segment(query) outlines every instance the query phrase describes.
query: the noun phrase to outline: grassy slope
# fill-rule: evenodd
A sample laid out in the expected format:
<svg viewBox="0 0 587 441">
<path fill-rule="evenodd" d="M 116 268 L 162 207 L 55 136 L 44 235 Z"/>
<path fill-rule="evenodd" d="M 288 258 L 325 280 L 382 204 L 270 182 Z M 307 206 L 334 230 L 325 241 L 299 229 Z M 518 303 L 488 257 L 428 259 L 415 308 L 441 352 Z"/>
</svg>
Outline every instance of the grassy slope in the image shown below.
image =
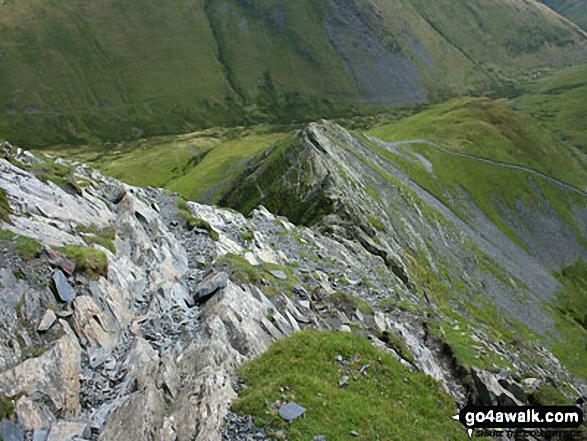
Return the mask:
<svg viewBox="0 0 587 441">
<path fill-rule="evenodd" d="M 147 187 L 161 187 L 176 191 L 188 199 L 209 202 L 216 202 L 227 181 L 241 172 L 246 164 L 246 160 L 278 140 L 286 136 L 285 132 L 273 132 L 270 128 L 257 127 L 249 129 L 214 129 L 174 136 L 165 136 L 120 143 L 106 148 L 101 145 L 76 147 L 56 146 L 41 150 L 43 153 L 55 155 L 86 163 L 108 175 L 132 185 Z"/>
<path fill-rule="evenodd" d="M 341 333 L 330 334 L 309 331 L 296 334 L 289 338 L 275 343 L 269 351 L 240 370 L 240 374 L 250 388 L 245 389 L 235 407 L 238 412 L 252 414 L 255 418 L 255 422 L 276 429 L 283 428 L 290 440 L 309 440 L 318 435 L 323 435 L 329 440 L 355 439 L 360 440 L 391 439 L 415 440 L 428 439 L 462 439 L 466 437 L 458 423 L 449 418 L 456 413 L 452 401 L 431 378 L 417 372 L 408 370 L 398 362 L 371 346 L 366 340 L 351 334 Z M 306 416 L 287 425 L 270 407 L 276 400 L 284 400 L 279 388 L 286 388 L 285 393 L 288 400 L 294 401 L 306 408 Z M 353 370 L 349 374 L 341 368 L 336 359 L 340 354 Z M 344 374 L 351 377 L 349 384 L 343 388 L 338 388 L 338 382 Z M 370 365 L 361 376 L 359 371 L 363 365 Z M 359 433 L 358 438 L 350 435 L 353 430 Z"/>
<path fill-rule="evenodd" d="M 180 177 L 169 182 L 165 187 L 178 192 L 189 199 L 216 203 L 221 191 L 228 185 L 228 181 L 238 175 L 245 168 L 246 160 L 252 157 L 261 150 L 284 137 L 284 133 L 254 133 L 249 135 L 232 140 L 226 140 L 217 146 L 196 166 Z"/>
<path fill-rule="evenodd" d="M 553 72 L 540 77 L 522 88 L 523 94 L 510 103 L 516 110 L 533 117 L 546 127 L 554 132 L 569 145 L 574 146 L 587 153 L 587 108 L 585 104 L 587 100 L 587 64 Z"/>
<path fill-rule="evenodd" d="M 371 134 L 385 141 L 398 141 L 418 139 L 426 139 L 440 144 L 450 149 L 500 162 L 522 165 L 542 172 L 560 180 L 581 188 L 587 186 L 587 160 L 584 155 L 566 147 L 553 133 L 538 126 L 532 118 L 513 112 L 503 103 L 485 99 L 473 99 L 463 98 L 445 103 L 393 124 L 371 129 Z"/>
<path fill-rule="evenodd" d="M 587 30 L 587 4 L 582 0 L 540 0 L 540 1 L 559 13 L 583 28 L 585 30 Z"/>
<path fill-rule="evenodd" d="M 0 16 L 0 78 L 0 133 L 15 142 L 42 145 L 61 142 L 77 143 L 90 137 L 113 140 L 191 130 L 198 127 L 271 117 L 299 120 L 305 115 L 315 119 L 349 110 L 319 100 L 326 98 L 359 99 L 340 58 L 323 28 L 323 14 L 327 13 L 326 1 L 302 1 L 265 0 L 257 2 L 213 1 L 206 8 L 203 0 L 161 4 L 152 0 L 91 3 L 68 3 L 61 0 L 32 0 L 26 3 L 7 0 Z M 440 95 L 473 87 L 490 77 L 513 75 L 522 68 L 577 60 L 567 53 L 585 44 L 585 38 L 573 33 L 572 28 L 524 1 L 504 2 L 428 2 L 421 0 L 400 0 L 395 6 L 381 0 L 365 0 L 358 2 L 367 23 L 385 44 L 408 55 L 423 73 L 433 94 Z M 272 96 L 257 100 L 268 71 L 275 89 Z M 348 32 L 360 39 L 360 29 Z M 260 116 L 254 106 L 263 108 Z"/>
<path fill-rule="evenodd" d="M 19 111 L 19 115 L 2 115 L 0 127 L 7 131 L 19 133 L 26 125 L 39 133 L 28 136 L 41 142 L 45 139 L 72 141 L 59 135 L 63 129 L 78 129 L 82 132 L 92 132 L 105 139 L 119 139 L 129 135 L 132 126 L 141 126 L 152 133 L 181 128 L 189 116 L 196 117 L 195 108 L 202 117 L 212 119 L 214 109 L 203 107 L 204 100 L 219 101 L 232 94 L 215 55 L 215 43 L 203 10 L 203 2 L 160 3 L 153 0 L 92 3 L 34 0 L 25 4 L 18 2 L 6 2 L 0 20 L 3 45 L 2 50 L 0 96 L 1 107 L 11 106 Z M 42 112 L 34 117 L 22 114 L 25 106 L 33 107 L 32 112 Z"/>
<path fill-rule="evenodd" d="M 397 141 L 415 139 L 427 139 L 438 143 L 453 151 L 466 153 L 504 163 L 517 164 L 529 167 L 584 189 L 587 184 L 587 162 L 582 154 L 568 148 L 549 131 L 538 126 L 531 118 L 514 113 L 503 103 L 482 99 L 459 99 L 437 106 L 391 125 L 382 126 L 371 130 L 371 134 L 386 141 Z M 524 247 L 503 217 L 503 208 L 513 208 L 518 199 L 532 209 L 540 209 L 542 202 L 528 181 L 528 174 L 523 171 L 503 168 L 464 157 L 453 156 L 425 144 L 414 144 L 404 151 L 409 154 L 418 153 L 431 163 L 433 170 L 432 175 L 415 155 L 412 161 L 373 145 L 378 154 L 399 166 L 413 179 L 447 205 L 454 206 L 452 197 L 461 198 L 460 188 L 464 188 L 487 217 L 511 239 L 519 245 Z M 572 205 L 585 206 L 585 198 L 565 192 L 560 188 L 535 175 L 533 179 L 559 216 L 580 236 L 579 228 L 571 215 Z"/>
<path fill-rule="evenodd" d="M 585 308 L 587 300 L 587 264 L 582 261 L 562 270 L 557 276 L 563 285 L 559 295 L 559 303 L 556 308 L 551 311 L 555 320 L 557 332 L 562 336 L 562 341 L 554 345 L 553 352 L 574 374 L 587 379 L 587 314 Z"/>
</svg>

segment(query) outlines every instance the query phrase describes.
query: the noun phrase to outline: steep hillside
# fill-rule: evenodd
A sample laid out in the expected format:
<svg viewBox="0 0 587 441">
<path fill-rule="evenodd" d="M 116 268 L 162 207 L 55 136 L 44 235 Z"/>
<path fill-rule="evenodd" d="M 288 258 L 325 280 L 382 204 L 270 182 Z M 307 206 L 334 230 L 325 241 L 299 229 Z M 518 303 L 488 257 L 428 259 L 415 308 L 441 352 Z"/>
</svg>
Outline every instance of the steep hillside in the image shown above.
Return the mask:
<svg viewBox="0 0 587 441">
<path fill-rule="evenodd" d="M 568 145 L 587 152 L 587 64 L 581 65 L 553 72 L 548 72 L 542 75 L 537 75 L 535 79 L 522 87 L 521 95 L 510 101 L 510 105 L 516 110 L 532 117 L 553 132 Z"/>
<path fill-rule="evenodd" d="M 568 404 L 585 396 L 585 330 L 574 323 L 582 323 L 583 263 L 566 268 L 553 278 L 533 257 L 509 250 L 500 237 L 485 238 L 414 184 L 383 154 L 333 123 L 321 122 L 274 146 L 264 165 L 243 175 L 243 189 L 256 178 L 260 199 L 284 211 L 296 202 L 331 201 L 312 228 L 297 226 L 259 206 L 247 217 L 237 212 L 185 201 L 161 189 L 131 187 L 83 165 L 40 159 L 23 150 L 10 148 L 0 165 L 0 437 L 6 439 L 84 439 L 106 441 L 153 439 L 216 441 L 289 439 L 344 438 L 467 439 L 466 432 L 450 417 L 467 402 L 478 404 Z M 285 157 L 289 159 L 273 183 L 292 182 L 292 193 L 282 195 L 265 176 L 270 164 Z M 284 406 L 303 406 L 306 417 L 286 424 Z M 573 295 L 573 286 L 581 287 L 581 295 Z"/>
<path fill-rule="evenodd" d="M 587 4 L 581 0 L 541 0 L 541 2 L 583 28 L 585 30 L 587 30 Z"/>
<path fill-rule="evenodd" d="M 220 202 L 246 213 L 259 204 L 298 223 L 312 225 L 337 237 L 357 240 L 369 252 L 382 258 L 392 272 L 408 286 L 412 286 L 429 301 L 448 311 L 463 305 L 472 320 L 486 320 L 477 308 L 496 308 L 506 323 L 518 322 L 544 336 L 556 335 L 556 327 L 546 308 L 557 303 L 556 294 L 561 286 L 551 273 L 587 257 L 587 195 L 584 191 L 525 166 L 487 159 L 423 140 L 388 143 L 373 137 L 353 136 L 338 126 L 325 122 L 311 126 L 295 137 L 281 142 L 266 152 L 238 178 L 233 187 Z M 578 179 L 584 179 L 585 168 L 577 167 Z M 507 145 L 495 145 L 501 149 L 498 153 L 507 153 Z M 574 332 L 583 332 L 579 326 Z"/>
<path fill-rule="evenodd" d="M 388 105 L 434 99 L 458 92 L 487 89 L 518 76 L 521 72 L 545 65 L 554 66 L 585 60 L 587 36 L 549 10 L 529 0 L 468 2 L 464 0 L 449 2 L 356 0 L 331 0 L 286 2 L 281 0 L 243 1 L 181 1 L 163 5 L 149 1 L 130 0 L 95 3 L 34 0 L 25 4 L 9 0 L 0 5 L 0 79 L 0 130 L 8 140 L 34 145 L 81 142 L 93 139 L 116 141 L 144 136 L 182 132 L 212 125 L 271 121 L 275 122 L 304 121 L 359 111 L 351 106 Z"/>
</svg>

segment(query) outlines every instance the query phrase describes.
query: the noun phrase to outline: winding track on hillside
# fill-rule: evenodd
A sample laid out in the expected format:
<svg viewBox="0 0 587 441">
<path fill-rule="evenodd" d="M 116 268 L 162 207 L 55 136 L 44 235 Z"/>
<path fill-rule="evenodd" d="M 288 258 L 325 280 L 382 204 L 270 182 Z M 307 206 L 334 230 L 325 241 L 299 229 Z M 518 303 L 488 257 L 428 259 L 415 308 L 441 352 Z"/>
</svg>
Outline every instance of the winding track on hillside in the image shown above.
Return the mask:
<svg viewBox="0 0 587 441">
<path fill-rule="evenodd" d="M 573 186 L 543 173 L 534 169 L 519 165 L 496 161 L 486 158 L 470 154 L 450 150 L 440 145 L 428 140 L 422 139 L 392 142 L 385 142 L 375 137 L 364 134 L 368 139 L 376 143 L 392 153 L 397 153 L 397 147 L 408 146 L 416 144 L 424 144 L 437 149 L 449 155 L 466 158 L 504 168 L 519 170 L 538 176 L 550 182 L 563 187 L 582 196 L 587 197 L 587 192 Z"/>
</svg>

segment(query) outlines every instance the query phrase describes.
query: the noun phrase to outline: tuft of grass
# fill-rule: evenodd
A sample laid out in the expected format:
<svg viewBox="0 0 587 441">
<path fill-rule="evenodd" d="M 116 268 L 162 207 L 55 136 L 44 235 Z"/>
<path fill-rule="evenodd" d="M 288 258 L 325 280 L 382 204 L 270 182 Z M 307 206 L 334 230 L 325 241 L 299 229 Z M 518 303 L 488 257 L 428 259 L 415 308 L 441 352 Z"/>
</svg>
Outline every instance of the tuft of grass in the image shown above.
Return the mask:
<svg viewBox="0 0 587 441">
<path fill-rule="evenodd" d="M 340 305 L 345 306 L 353 310 L 358 310 L 364 314 L 374 314 L 373 308 L 365 301 L 357 297 L 355 297 L 340 291 L 338 291 L 328 296 L 331 302 L 339 303 Z"/>
<path fill-rule="evenodd" d="M 29 237 L 17 235 L 7 230 L 0 230 L 0 241 L 10 244 L 22 259 L 27 260 L 31 260 L 36 257 L 43 247 L 39 242 Z"/>
<path fill-rule="evenodd" d="M 109 250 L 114 254 L 116 253 L 114 242 L 116 235 L 114 228 L 110 226 L 99 230 L 96 225 L 87 226 L 79 225 L 75 230 L 76 233 L 80 234 L 85 243 L 90 246 L 93 244 L 97 244 Z"/>
<path fill-rule="evenodd" d="M 179 208 L 178 213 L 180 215 L 185 219 L 186 223 L 186 227 L 190 232 L 195 228 L 203 230 L 206 230 L 209 234 L 212 240 L 216 241 L 219 240 L 219 233 L 211 227 L 209 223 L 203 219 L 197 218 L 192 214 L 186 201 L 182 199 L 176 200 L 176 204 Z"/>
<path fill-rule="evenodd" d="M 539 406 L 564 406 L 572 404 L 570 399 L 566 397 L 566 395 L 556 388 L 548 384 L 541 384 L 540 387 L 529 396 L 529 400 L 531 404 Z"/>
<path fill-rule="evenodd" d="M 9 398 L 3 398 L 5 399 L 0 399 L 0 421 L 6 419 L 10 419 L 14 414 L 15 410 L 13 400 Z"/>
<path fill-rule="evenodd" d="M 216 260 L 216 265 L 227 268 L 231 279 L 236 283 L 246 283 L 257 284 L 262 279 L 262 272 L 252 265 L 243 257 L 232 253 L 227 253 L 227 254 Z"/>
<path fill-rule="evenodd" d="M 292 441 L 310 440 L 317 435 L 322 435 L 331 440 L 349 439 L 353 430 L 359 433 L 358 440 L 395 439 L 411 440 L 438 439 L 440 433 L 444 439 L 453 440 L 462 439 L 462 429 L 450 418 L 455 412 L 454 404 L 448 395 L 442 391 L 438 383 L 421 373 L 409 370 L 391 357 L 375 348 L 363 338 L 347 333 L 322 333 L 314 331 L 303 331 L 276 343 L 263 355 L 239 369 L 238 373 L 248 386 L 232 408 L 237 412 L 252 415 L 256 423 L 264 426 L 269 430 L 283 430 L 286 438 Z M 287 424 L 272 406 L 276 401 L 294 401 L 306 409 L 306 416 Z M 344 374 L 351 378 L 346 387 L 340 388 L 337 384 Z M 336 360 L 338 355 L 343 357 L 347 371 Z M 363 375 L 359 371 L 365 366 Z"/>
<path fill-rule="evenodd" d="M 367 213 L 365 213 L 365 215 L 370 224 L 377 230 L 380 231 L 384 231 L 385 227 L 379 218 L 377 218 Z"/>
<path fill-rule="evenodd" d="M 0 221 L 2 221 L 10 224 L 11 222 L 9 215 L 12 214 L 12 210 L 8 202 L 6 194 L 4 190 L 5 189 L 0 188 Z"/>
<path fill-rule="evenodd" d="M 76 272 L 84 273 L 89 277 L 93 279 L 97 279 L 102 276 L 105 277 L 108 275 L 108 260 L 104 252 L 92 247 L 79 245 L 65 245 L 67 246 L 57 248 L 56 250 L 64 255 L 68 258 L 74 260 L 76 264 Z"/>
<path fill-rule="evenodd" d="M 254 234 L 252 230 L 248 228 L 243 232 L 239 235 L 242 240 L 248 242 L 253 240 L 254 238 Z"/>
</svg>

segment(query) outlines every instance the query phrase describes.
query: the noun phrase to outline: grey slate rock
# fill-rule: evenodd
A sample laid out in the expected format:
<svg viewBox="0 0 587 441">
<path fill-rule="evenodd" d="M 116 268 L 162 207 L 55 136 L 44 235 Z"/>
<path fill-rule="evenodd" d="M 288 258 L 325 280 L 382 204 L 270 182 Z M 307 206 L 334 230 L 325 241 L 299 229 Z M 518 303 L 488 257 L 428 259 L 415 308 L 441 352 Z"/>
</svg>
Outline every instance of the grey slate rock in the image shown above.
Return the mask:
<svg viewBox="0 0 587 441">
<path fill-rule="evenodd" d="M 287 275 L 281 270 L 270 270 L 269 273 L 278 279 L 282 280 L 286 280 L 287 279 Z"/>
<path fill-rule="evenodd" d="M 226 286 L 228 282 L 229 278 L 228 274 L 224 272 L 217 273 L 213 272 L 207 276 L 203 279 L 197 287 L 194 294 L 194 300 L 197 302 L 201 302 L 214 295 L 218 291 Z"/>
<path fill-rule="evenodd" d="M 76 293 L 72 286 L 70 285 L 62 271 L 56 271 L 52 277 L 58 294 L 60 298 L 63 302 L 72 303 L 76 296 Z"/>
<path fill-rule="evenodd" d="M 0 438 L 4 441 L 23 441 L 24 437 L 23 433 L 18 426 L 10 421 L 5 419 L 5 420 L 0 421 Z"/>
<path fill-rule="evenodd" d="M 48 435 L 49 435 L 48 431 L 44 430 L 36 430 L 33 432 L 33 436 L 32 441 L 47 441 Z"/>
<path fill-rule="evenodd" d="M 290 422 L 296 419 L 305 414 L 306 409 L 294 402 L 291 402 L 279 408 L 279 413 L 282 418 Z"/>
<path fill-rule="evenodd" d="M 339 388 L 341 388 L 345 386 L 349 381 L 350 380 L 349 376 L 344 376 L 339 380 L 338 384 Z"/>
</svg>

